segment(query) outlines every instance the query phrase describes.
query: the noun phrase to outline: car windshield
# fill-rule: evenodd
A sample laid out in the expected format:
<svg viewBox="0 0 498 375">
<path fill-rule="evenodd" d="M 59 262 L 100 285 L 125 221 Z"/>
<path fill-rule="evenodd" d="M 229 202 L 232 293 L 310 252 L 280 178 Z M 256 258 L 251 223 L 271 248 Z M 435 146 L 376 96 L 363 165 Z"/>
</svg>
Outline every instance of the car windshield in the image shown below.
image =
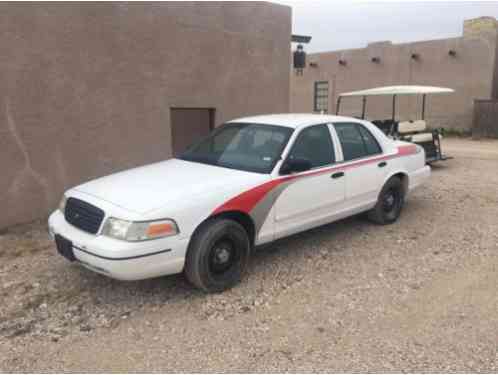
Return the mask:
<svg viewBox="0 0 498 375">
<path fill-rule="evenodd" d="M 282 152 L 293 130 L 292 128 L 271 125 L 247 123 L 229 123 L 218 128 L 206 138 L 191 147 L 179 157 L 179 159 L 207 164 L 234 169 L 260 173 L 270 173 L 279 159 Z"/>
</svg>

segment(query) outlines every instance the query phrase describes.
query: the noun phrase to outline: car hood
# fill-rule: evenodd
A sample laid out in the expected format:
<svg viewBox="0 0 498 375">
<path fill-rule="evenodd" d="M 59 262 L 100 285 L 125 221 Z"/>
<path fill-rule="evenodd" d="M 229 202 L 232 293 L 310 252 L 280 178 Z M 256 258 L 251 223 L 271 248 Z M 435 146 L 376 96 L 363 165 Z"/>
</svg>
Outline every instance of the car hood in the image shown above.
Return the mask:
<svg viewBox="0 0 498 375">
<path fill-rule="evenodd" d="M 264 175 L 248 172 L 175 159 L 165 161 L 131 169 L 87 182 L 72 189 L 76 191 L 90 195 L 126 209 L 139 213 L 145 213 L 161 207 L 171 202 L 190 201 L 194 198 L 208 194 L 216 194 L 223 191 L 249 185 L 262 179 Z"/>
</svg>

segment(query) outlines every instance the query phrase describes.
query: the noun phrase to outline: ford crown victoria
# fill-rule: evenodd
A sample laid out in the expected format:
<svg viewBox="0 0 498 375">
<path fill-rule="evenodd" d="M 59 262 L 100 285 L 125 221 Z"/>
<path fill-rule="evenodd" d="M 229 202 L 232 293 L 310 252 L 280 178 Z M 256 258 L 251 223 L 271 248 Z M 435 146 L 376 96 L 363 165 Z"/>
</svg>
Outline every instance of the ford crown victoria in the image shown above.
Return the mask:
<svg viewBox="0 0 498 375">
<path fill-rule="evenodd" d="M 363 212 L 376 224 L 390 224 L 398 219 L 407 194 L 430 177 L 430 167 L 425 165 L 425 154 L 423 148 L 415 144 L 390 139 L 380 130 L 369 122 L 348 117 L 306 114 L 285 114 L 250 117 L 233 120 L 217 128 L 207 137 L 191 147 L 179 157 L 117 173 L 82 184 L 66 191 L 57 210 L 49 217 L 49 231 L 54 238 L 58 252 L 68 259 L 94 271 L 117 279 L 134 280 L 184 272 L 191 283 L 207 292 L 219 292 L 231 287 L 240 280 L 253 248 L 286 236 Z"/>
</svg>

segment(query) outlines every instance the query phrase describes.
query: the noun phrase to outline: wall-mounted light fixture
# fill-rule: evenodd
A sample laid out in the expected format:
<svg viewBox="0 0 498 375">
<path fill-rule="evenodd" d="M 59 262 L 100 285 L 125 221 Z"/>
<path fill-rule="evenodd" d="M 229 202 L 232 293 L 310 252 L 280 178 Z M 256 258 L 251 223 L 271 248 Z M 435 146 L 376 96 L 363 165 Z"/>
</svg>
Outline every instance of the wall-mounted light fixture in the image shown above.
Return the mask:
<svg viewBox="0 0 498 375">
<path fill-rule="evenodd" d="M 415 60 L 419 60 L 420 59 L 420 55 L 417 53 L 412 53 L 411 55 L 411 59 Z"/>
<path fill-rule="evenodd" d="M 371 62 L 376 63 L 380 63 L 380 57 L 372 57 L 371 60 Z"/>
<path fill-rule="evenodd" d="M 317 68 L 318 67 L 318 63 L 314 62 L 310 62 L 309 65 L 309 66 L 313 68 Z"/>
<path fill-rule="evenodd" d="M 448 55 L 452 57 L 456 57 L 456 53 L 457 54 L 455 50 L 451 49 L 448 51 Z"/>
<path fill-rule="evenodd" d="M 293 52 L 293 66 L 295 70 L 296 74 L 302 76 L 304 72 L 304 68 L 306 67 L 306 52 L 305 52 L 302 44 L 310 43 L 311 38 L 310 36 L 296 35 L 291 35 L 291 43 L 298 43 L 297 47 Z"/>
<path fill-rule="evenodd" d="M 338 63 L 340 64 L 338 65 L 345 66 L 347 65 L 347 61 L 343 59 L 339 59 Z"/>
</svg>

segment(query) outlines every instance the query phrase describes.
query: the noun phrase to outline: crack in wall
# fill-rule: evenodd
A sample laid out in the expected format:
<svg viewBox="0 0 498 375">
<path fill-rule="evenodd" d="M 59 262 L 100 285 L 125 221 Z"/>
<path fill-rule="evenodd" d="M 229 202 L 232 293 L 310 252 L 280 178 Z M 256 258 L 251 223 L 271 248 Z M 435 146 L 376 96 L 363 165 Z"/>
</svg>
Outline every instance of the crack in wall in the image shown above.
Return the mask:
<svg viewBox="0 0 498 375">
<path fill-rule="evenodd" d="M 9 98 L 5 98 L 5 112 L 7 123 L 7 127 L 24 158 L 24 166 L 13 179 L 11 184 L 7 192 L 9 194 L 15 193 L 23 184 L 30 175 L 39 185 L 45 198 L 45 203 L 47 211 L 50 209 L 50 187 L 48 181 L 39 173 L 33 169 L 30 157 L 27 148 L 18 132 L 16 123 L 12 115 L 11 111 Z"/>
<path fill-rule="evenodd" d="M 68 185 L 68 179 L 67 172 L 65 167 L 63 155 L 59 145 L 57 145 L 55 153 L 55 163 L 57 176 L 59 180 L 64 188 L 65 189 Z"/>
</svg>

